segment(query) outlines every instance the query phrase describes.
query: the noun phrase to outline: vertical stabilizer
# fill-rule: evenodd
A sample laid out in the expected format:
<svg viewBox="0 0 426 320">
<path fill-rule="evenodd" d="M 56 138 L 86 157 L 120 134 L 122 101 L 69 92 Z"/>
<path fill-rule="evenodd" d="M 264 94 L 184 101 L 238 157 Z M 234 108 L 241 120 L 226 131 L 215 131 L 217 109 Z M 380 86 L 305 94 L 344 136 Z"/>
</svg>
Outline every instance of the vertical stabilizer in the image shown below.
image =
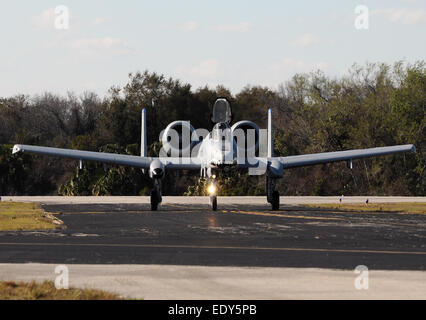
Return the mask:
<svg viewBox="0 0 426 320">
<path fill-rule="evenodd" d="M 268 114 L 268 158 L 270 158 L 274 156 L 273 150 L 274 148 L 273 137 L 273 133 L 272 114 L 272 109 L 269 109 Z"/>
<path fill-rule="evenodd" d="M 142 109 L 142 113 L 141 130 L 141 157 L 147 157 L 147 138 L 146 129 L 147 131 L 146 124 L 146 110 L 144 109 Z"/>
</svg>

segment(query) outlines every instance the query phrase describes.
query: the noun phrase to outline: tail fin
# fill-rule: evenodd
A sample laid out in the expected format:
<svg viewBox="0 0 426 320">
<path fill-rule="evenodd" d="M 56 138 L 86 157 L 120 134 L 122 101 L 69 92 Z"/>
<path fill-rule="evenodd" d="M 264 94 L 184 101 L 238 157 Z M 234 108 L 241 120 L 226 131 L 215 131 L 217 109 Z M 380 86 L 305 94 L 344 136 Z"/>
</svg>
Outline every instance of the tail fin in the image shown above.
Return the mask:
<svg viewBox="0 0 426 320">
<path fill-rule="evenodd" d="M 270 158 L 274 156 L 274 151 L 273 153 L 274 146 L 273 137 L 273 133 L 272 114 L 272 109 L 269 109 L 268 114 L 268 158 Z"/>
</svg>

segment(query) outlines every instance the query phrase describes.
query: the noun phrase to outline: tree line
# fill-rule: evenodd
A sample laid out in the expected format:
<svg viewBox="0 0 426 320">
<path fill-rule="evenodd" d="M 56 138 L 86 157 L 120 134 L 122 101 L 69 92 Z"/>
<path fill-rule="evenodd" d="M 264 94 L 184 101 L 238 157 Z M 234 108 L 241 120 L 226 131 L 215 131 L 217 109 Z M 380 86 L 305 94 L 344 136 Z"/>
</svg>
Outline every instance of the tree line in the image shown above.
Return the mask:
<svg viewBox="0 0 426 320">
<path fill-rule="evenodd" d="M 417 153 L 391 156 L 355 161 L 353 170 L 348 169 L 345 163 L 340 163 L 287 170 L 277 186 L 282 195 L 425 195 L 426 134 L 425 130 L 426 76 L 424 60 L 413 63 L 397 62 L 392 65 L 377 63 L 355 65 L 341 78 L 332 78 L 319 71 L 294 75 L 292 79 L 275 89 L 259 86 L 247 86 L 234 96 L 224 85 L 214 88 L 204 87 L 193 90 L 189 84 L 148 71 L 129 74 L 128 82 L 124 87 L 112 86 L 105 98 L 89 92 L 78 96 L 72 93 L 62 96 L 46 93 L 34 96 L 19 95 L 0 99 L 0 195 L 147 195 L 152 183 L 140 169 L 85 162 L 83 170 L 77 169 L 77 161 L 25 154 L 12 155 L 10 148 L 17 143 L 136 155 L 140 154 L 140 116 L 142 107 L 147 109 L 148 156 L 158 156 L 161 145 L 158 139 L 161 130 L 174 120 L 190 120 L 193 127 L 211 129 L 211 108 L 217 97 L 226 97 L 231 102 L 235 121 L 247 119 L 255 122 L 262 128 L 266 128 L 268 107 L 274 110 L 275 155 L 281 156 L 375 147 L 399 144 L 416 144 Z M 243 172 L 233 172 L 220 177 L 219 193 L 225 195 L 265 195 L 265 177 L 249 176 Z M 203 195 L 205 182 L 199 179 L 199 173 L 168 172 L 164 182 L 164 195 Z"/>
</svg>

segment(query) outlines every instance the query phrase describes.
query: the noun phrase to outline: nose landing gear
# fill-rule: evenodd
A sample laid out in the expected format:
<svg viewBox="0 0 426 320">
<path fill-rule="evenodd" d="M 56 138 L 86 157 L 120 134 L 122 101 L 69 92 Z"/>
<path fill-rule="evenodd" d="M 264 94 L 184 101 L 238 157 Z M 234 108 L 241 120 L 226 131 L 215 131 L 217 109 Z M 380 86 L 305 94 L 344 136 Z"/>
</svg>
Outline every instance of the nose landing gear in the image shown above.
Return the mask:
<svg viewBox="0 0 426 320">
<path fill-rule="evenodd" d="M 212 211 L 217 211 L 217 184 L 215 178 L 212 178 L 210 181 L 209 187 L 208 188 L 208 192 L 210 196 L 210 204 Z"/>
<path fill-rule="evenodd" d="M 211 196 L 210 197 L 210 203 L 212 211 L 217 211 L 217 196 L 215 195 Z"/>
</svg>

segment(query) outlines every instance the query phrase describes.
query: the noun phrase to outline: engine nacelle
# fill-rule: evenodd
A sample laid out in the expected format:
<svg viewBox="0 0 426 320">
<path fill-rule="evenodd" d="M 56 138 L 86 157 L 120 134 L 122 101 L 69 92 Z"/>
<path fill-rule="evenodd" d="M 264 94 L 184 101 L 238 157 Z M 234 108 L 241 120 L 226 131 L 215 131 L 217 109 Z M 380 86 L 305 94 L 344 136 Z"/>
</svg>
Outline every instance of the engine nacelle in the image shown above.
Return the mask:
<svg viewBox="0 0 426 320">
<path fill-rule="evenodd" d="M 165 173 L 165 169 L 164 165 L 159 159 L 152 161 L 151 166 L 150 164 L 149 174 L 150 178 L 155 179 L 161 179 L 164 177 Z"/>
<path fill-rule="evenodd" d="M 231 129 L 234 140 L 236 142 L 238 149 L 238 157 L 245 156 L 243 157 L 251 156 L 249 157 L 255 156 L 258 152 L 259 148 L 260 134 L 260 130 L 258 126 L 254 123 L 250 121 L 241 121 L 234 124 Z"/>
<path fill-rule="evenodd" d="M 194 128 L 189 121 L 176 121 L 169 124 L 165 130 L 164 130 L 160 140 L 162 143 L 164 151 L 170 156 L 174 157 L 185 156 L 189 157 L 192 149 L 198 141 L 199 139 L 196 132 Z"/>
</svg>

